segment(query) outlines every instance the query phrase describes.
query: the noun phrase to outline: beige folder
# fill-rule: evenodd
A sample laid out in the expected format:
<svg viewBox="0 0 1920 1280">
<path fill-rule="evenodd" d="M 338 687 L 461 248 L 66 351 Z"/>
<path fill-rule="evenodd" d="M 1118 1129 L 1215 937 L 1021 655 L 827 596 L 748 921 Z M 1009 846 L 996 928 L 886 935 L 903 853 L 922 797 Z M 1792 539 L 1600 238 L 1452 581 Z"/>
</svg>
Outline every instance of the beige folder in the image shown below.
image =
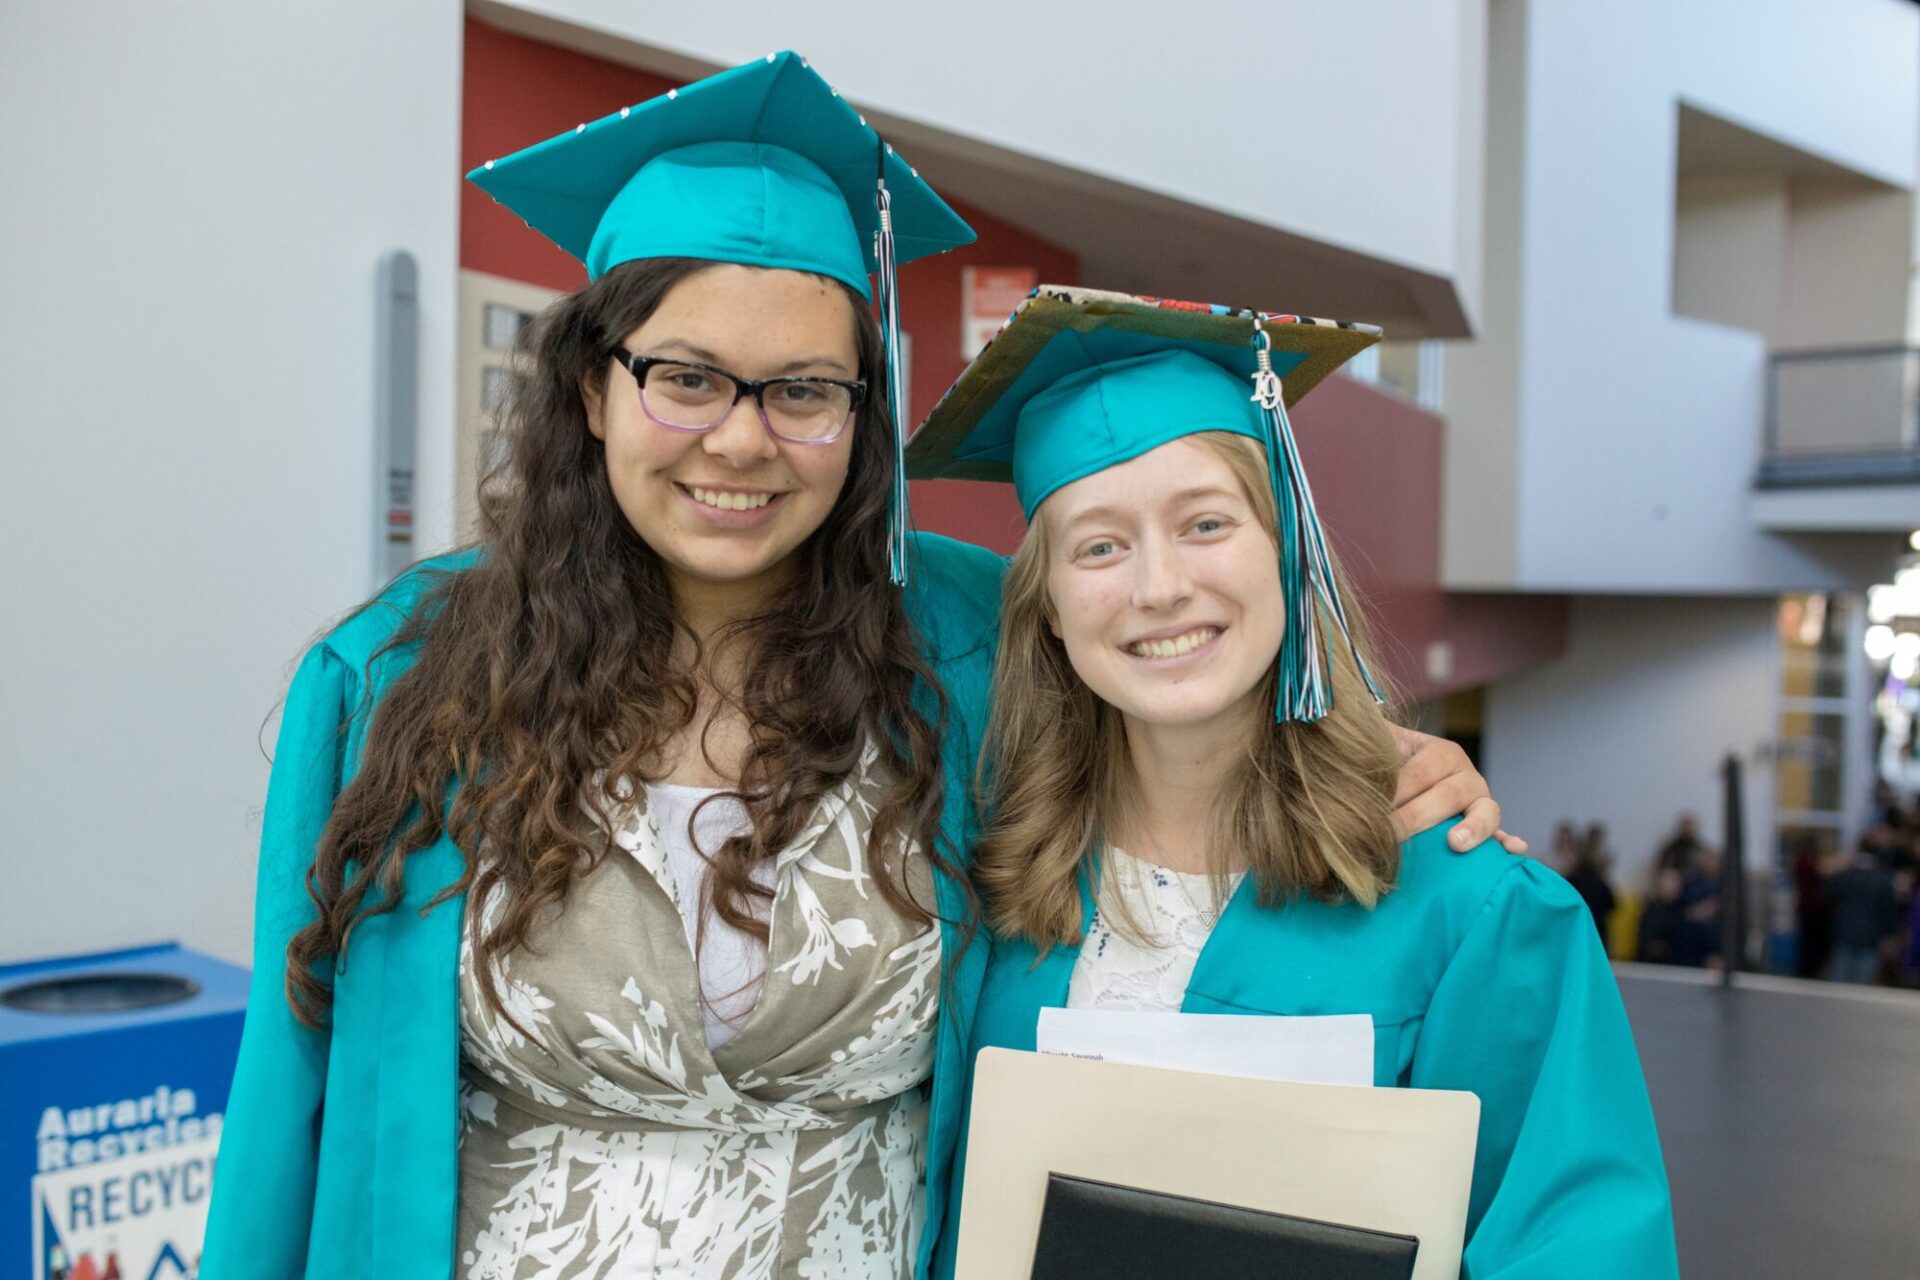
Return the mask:
<svg viewBox="0 0 1920 1280">
<path fill-rule="evenodd" d="M 1104 1062 L 1002 1049 L 985 1049 L 977 1059 L 955 1280 L 1025 1280 L 1031 1273 L 1048 1174 L 1056 1172 L 1155 1191 L 1417 1237 L 1415 1280 L 1455 1280 L 1460 1264 L 1480 1105 L 1473 1093 L 1292 1083 Z"/>
</svg>

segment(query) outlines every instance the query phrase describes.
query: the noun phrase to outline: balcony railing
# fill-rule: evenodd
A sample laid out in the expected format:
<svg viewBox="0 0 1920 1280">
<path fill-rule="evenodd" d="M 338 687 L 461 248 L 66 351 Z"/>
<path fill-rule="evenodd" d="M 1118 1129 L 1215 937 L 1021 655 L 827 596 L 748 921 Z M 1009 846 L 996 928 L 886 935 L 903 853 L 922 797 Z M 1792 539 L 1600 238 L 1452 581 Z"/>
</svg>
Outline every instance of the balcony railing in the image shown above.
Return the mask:
<svg viewBox="0 0 1920 1280">
<path fill-rule="evenodd" d="M 1770 360 L 1764 450 L 1756 485 L 1764 488 L 1920 482 L 1920 348 L 1889 345 L 1775 353 Z"/>
</svg>

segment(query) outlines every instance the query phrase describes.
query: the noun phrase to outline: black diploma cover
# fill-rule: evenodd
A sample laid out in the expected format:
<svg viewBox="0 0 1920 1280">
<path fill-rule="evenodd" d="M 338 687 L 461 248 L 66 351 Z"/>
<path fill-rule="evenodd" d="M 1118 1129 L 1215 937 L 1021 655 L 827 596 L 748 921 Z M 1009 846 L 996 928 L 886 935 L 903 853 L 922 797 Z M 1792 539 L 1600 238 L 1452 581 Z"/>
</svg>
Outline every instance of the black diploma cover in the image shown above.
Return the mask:
<svg viewBox="0 0 1920 1280">
<path fill-rule="evenodd" d="M 1202 1277 L 1273 1277 L 1277 1280 L 1410 1280 L 1418 1244 L 1416 1238 L 1051 1173 L 1048 1182 L 1031 1280 L 1197 1280 Z"/>
</svg>

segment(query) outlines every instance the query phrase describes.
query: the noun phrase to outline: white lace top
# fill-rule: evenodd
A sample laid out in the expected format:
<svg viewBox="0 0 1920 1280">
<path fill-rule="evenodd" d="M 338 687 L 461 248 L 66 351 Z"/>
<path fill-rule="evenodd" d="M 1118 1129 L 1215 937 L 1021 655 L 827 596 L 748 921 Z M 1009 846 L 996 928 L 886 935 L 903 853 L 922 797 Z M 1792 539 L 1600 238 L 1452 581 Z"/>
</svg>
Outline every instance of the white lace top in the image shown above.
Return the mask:
<svg viewBox="0 0 1920 1280">
<path fill-rule="evenodd" d="M 1209 875 L 1170 870 L 1109 847 L 1103 860 L 1095 914 L 1071 977 L 1067 1007 L 1173 1011 L 1180 1009 L 1193 968 L 1225 903 L 1216 901 Z M 1113 914 L 1130 921 L 1147 946 L 1131 939 L 1109 921 Z M 1244 872 L 1228 878 L 1228 893 L 1237 888 Z"/>
</svg>

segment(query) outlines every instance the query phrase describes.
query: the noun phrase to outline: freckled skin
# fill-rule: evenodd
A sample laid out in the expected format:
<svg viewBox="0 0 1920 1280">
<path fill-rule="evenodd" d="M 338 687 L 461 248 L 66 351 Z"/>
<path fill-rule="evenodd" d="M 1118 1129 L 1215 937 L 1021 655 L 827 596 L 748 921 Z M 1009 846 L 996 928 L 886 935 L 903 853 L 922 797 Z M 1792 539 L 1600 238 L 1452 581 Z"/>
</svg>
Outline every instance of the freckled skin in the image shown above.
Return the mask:
<svg viewBox="0 0 1920 1280">
<path fill-rule="evenodd" d="M 1036 514 L 1048 524 L 1053 554 L 1047 583 L 1056 614 L 1053 626 L 1076 671 L 1093 692 L 1133 722 L 1163 728 L 1237 725 L 1278 653 L 1286 622 L 1275 546 L 1229 465 L 1204 445 L 1180 439 L 1064 487 L 1046 499 Z M 1149 660 L 1128 651 L 1143 636 L 1165 637 L 1204 626 L 1220 629 L 1217 639 L 1181 657 Z"/>
<path fill-rule="evenodd" d="M 851 459 L 853 424 L 832 444 L 796 444 L 775 439 L 764 430 L 751 397 L 743 398 L 717 427 L 700 434 L 663 429 L 645 414 L 637 385 L 629 372 L 610 361 L 605 387 L 583 386 L 591 432 L 605 443 L 610 483 L 618 504 L 635 531 L 660 555 L 673 579 L 763 596 L 785 581 L 799 547 L 823 523 L 842 489 Z M 860 378 L 851 301 L 837 285 L 806 273 L 718 263 L 679 282 L 622 345 L 640 355 L 685 355 L 752 379 L 797 372 L 843 379 Z M 706 518 L 685 490 L 694 487 L 774 495 L 768 518 L 742 528 Z"/>
</svg>

